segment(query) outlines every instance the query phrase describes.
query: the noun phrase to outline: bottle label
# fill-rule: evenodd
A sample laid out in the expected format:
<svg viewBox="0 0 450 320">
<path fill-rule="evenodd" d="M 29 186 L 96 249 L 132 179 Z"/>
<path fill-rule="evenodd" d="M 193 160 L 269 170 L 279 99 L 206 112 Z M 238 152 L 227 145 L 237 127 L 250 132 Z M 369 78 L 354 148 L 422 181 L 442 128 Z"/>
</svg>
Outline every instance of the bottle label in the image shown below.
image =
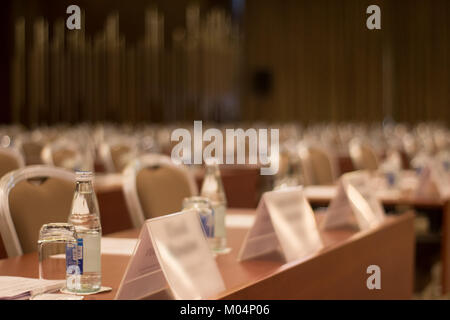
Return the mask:
<svg viewBox="0 0 450 320">
<path fill-rule="evenodd" d="M 67 274 L 71 274 L 76 270 L 78 269 L 78 253 L 77 244 L 73 243 L 67 243 L 66 246 L 66 272 Z"/>
<path fill-rule="evenodd" d="M 214 227 L 214 237 L 224 237 L 226 236 L 225 225 L 225 218 L 226 208 L 223 204 L 219 204 L 219 205 L 214 206 L 214 218 L 215 222 Z"/>
<path fill-rule="evenodd" d="M 214 210 L 215 209 L 211 210 L 211 215 L 205 214 L 200 214 L 200 217 L 203 229 L 207 238 L 213 238 L 214 236 Z"/>
<path fill-rule="evenodd" d="M 95 235 L 89 234 L 83 236 L 82 241 L 82 260 L 81 258 L 82 266 L 82 272 L 101 272 L 101 257 L 100 246 L 101 236 L 98 234 Z"/>
<path fill-rule="evenodd" d="M 83 248 L 83 240 L 84 239 L 81 238 L 77 239 L 77 251 L 76 249 L 77 256 L 77 260 L 80 274 L 82 275 L 83 273 Z"/>
<path fill-rule="evenodd" d="M 68 290 L 72 291 L 80 289 L 80 277 L 81 273 L 80 268 L 78 265 L 78 248 L 76 243 L 70 243 L 66 245 L 66 286 Z"/>
</svg>

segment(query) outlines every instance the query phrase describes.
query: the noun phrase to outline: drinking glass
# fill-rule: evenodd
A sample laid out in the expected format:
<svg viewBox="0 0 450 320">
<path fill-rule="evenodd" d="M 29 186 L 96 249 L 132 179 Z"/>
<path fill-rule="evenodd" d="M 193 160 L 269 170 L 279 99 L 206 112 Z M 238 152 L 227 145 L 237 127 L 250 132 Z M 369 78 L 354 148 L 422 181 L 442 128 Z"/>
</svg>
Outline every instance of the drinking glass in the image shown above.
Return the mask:
<svg viewBox="0 0 450 320">
<path fill-rule="evenodd" d="M 211 203 L 208 198 L 204 197 L 195 196 L 193 197 L 188 197 L 183 200 L 183 210 L 190 210 L 192 209 L 197 211 L 199 215 L 204 233 L 208 240 L 210 245 L 214 237 L 214 211 L 212 207 Z"/>
<path fill-rule="evenodd" d="M 73 225 L 66 223 L 51 223 L 41 226 L 38 243 L 39 265 L 39 278 L 50 280 L 61 280 L 64 287 L 64 280 L 66 288 L 70 291 L 75 291 L 79 282 L 80 269 L 78 265 L 78 258 L 79 254 L 77 244 L 77 235 Z"/>
</svg>

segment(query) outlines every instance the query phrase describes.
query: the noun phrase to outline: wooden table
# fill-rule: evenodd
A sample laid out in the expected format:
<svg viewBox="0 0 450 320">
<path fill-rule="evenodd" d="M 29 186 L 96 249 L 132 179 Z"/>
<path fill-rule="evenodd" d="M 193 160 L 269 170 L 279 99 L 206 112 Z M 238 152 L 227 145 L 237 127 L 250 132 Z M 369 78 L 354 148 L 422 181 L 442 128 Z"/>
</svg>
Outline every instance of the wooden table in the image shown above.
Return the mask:
<svg viewBox="0 0 450 320">
<path fill-rule="evenodd" d="M 421 198 L 405 195 L 391 196 L 387 193 L 379 196 L 379 198 L 383 205 L 387 207 L 404 206 L 415 208 L 415 210 L 434 211 L 442 212 L 441 241 L 442 280 L 442 293 L 445 294 L 450 292 L 450 199 L 445 200 L 438 198 Z M 305 188 L 306 196 L 312 206 L 327 206 L 336 193 L 337 187 L 335 186 L 310 186 Z"/>
<path fill-rule="evenodd" d="M 236 227 L 228 228 L 228 242 L 232 250 L 229 254 L 217 257 L 217 262 L 226 286 L 226 291 L 217 298 L 222 299 L 410 299 L 413 292 L 414 244 L 413 213 L 408 213 L 398 216 L 391 216 L 381 225 L 371 230 L 360 232 L 344 229 L 320 232 L 326 247 L 315 255 L 285 264 L 279 253 L 273 253 L 257 259 L 238 263 L 236 257 L 249 227 Z M 112 287 L 113 291 L 84 297 L 86 299 L 113 299 L 130 257 L 124 256 L 102 254 L 102 265 L 103 285 Z M 36 252 L 18 257 L 0 260 L 0 275 L 38 277 L 38 261 Z M 381 290 L 368 290 L 366 286 L 367 277 L 366 269 L 371 263 L 381 267 Z M 137 238 L 139 230 L 128 230 L 111 235 L 112 237 Z M 243 214 L 254 215 L 255 211 L 247 209 L 228 210 L 230 215 Z M 322 214 L 318 214 L 316 218 L 320 221 Z"/>
</svg>

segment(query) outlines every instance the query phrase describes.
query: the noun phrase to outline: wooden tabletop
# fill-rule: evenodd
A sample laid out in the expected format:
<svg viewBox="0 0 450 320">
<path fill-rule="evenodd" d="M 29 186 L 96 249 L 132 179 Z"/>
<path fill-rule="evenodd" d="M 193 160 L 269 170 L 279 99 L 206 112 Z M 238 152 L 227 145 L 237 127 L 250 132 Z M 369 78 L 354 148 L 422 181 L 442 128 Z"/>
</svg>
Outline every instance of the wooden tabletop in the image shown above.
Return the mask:
<svg viewBox="0 0 450 320">
<path fill-rule="evenodd" d="M 371 230 L 358 232 L 346 229 L 320 232 L 326 247 L 322 251 L 310 257 L 291 262 L 286 264 L 279 253 L 273 253 L 260 258 L 243 262 L 237 262 L 237 255 L 249 227 L 236 227 L 228 228 L 228 243 L 232 250 L 229 254 L 218 256 L 216 260 L 225 282 L 226 291 L 217 298 L 236 299 L 369 299 L 374 298 L 393 299 L 407 299 L 412 296 L 413 286 L 414 247 L 413 214 L 409 213 L 399 216 L 389 216 L 383 224 Z M 130 258 L 130 256 L 102 254 L 102 285 L 114 288 L 111 292 L 102 293 L 85 297 L 85 299 L 113 299 Z M 17 257 L 0 260 L 0 275 L 31 277 L 38 278 L 38 263 L 37 252 Z M 366 286 L 366 267 L 371 264 L 377 264 L 382 268 L 383 286 L 382 290 L 368 290 Z M 137 238 L 139 230 L 135 229 L 116 233 L 108 236 L 119 238 Z M 234 215 L 254 215 L 255 211 L 247 209 L 233 209 L 227 214 Z M 318 213 L 317 220 L 321 219 L 322 215 Z"/>
<path fill-rule="evenodd" d="M 442 294 L 446 294 L 450 292 L 450 199 L 444 199 L 437 197 L 429 198 L 423 197 L 419 197 L 413 193 L 411 194 L 395 192 L 395 191 L 390 192 L 385 190 L 383 193 L 378 195 L 379 199 L 385 207 L 405 206 L 420 210 L 429 211 L 433 214 L 437 212 L 442 214 L 441 234 L 441 254 L 442 270 L 441 274 Z M 337 186 L 309 186 L 305 188 L 306 197 L 312 206 L 328 206 L 330 202 L 333 198 L 337 190 Z"/>
<path fill-rule="evenodd" d="M 445 200 L 438 197 L 419 197 L 412 194 L 403 193 L 403 194 L 393 190 L 389 192 L 388 189 L 377 195 L 380 201 L 385 205 L 405 205 L 423 208 L 436 209 L 442 208 L 446 204 Z M 326 186 L 309 186 L 305 187 L 305 194 L 309 202 L 313 205 L 320 205 L 327 206 L 337 193 L 337 185 L 328 185 Z"/>
</svg>

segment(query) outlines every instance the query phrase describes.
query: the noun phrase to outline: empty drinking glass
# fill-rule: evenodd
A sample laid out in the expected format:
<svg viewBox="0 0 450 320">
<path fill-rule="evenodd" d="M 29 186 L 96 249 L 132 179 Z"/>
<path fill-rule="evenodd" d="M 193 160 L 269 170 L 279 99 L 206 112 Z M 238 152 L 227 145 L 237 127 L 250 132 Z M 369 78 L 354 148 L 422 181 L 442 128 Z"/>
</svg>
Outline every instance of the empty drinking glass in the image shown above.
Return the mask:
<svg viewBox="0 0 450 320">
<path fill-rule="evenodd" d="M 77 236 L 73 225 L 66 223 L 51 223 L 41 226 L 38 243 L 39 263 L 39 278 L 49 280 L 61 280 L 63 287 L 65 282 L 66 288 L 70 291 L 75 291 L 79 283 L 79 278 L 80 270 L 78 264 L 78 257 Z"/>
</svg>

